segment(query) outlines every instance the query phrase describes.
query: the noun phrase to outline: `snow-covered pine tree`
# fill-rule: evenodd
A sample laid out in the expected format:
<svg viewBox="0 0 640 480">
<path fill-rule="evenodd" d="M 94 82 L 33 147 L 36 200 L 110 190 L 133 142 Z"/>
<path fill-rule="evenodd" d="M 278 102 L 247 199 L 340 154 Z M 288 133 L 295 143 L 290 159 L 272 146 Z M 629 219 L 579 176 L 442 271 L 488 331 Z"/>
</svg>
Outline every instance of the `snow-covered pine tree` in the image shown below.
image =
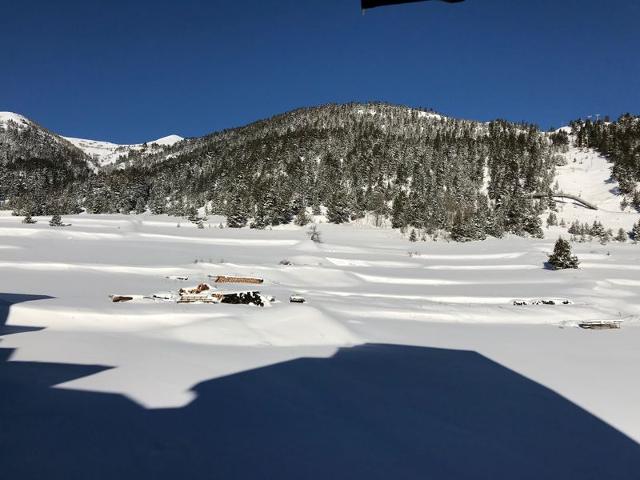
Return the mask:
<svg viewBox="0 0 640 480">
<path fill-rule="evenodd" d="M 572 255 L 570 243 L 560 237 L 555 244 L 554 251 L 549 257 L 548 263 L 553 270 L 570 269 L 577 269 L 579 265 L 579 261 L 577 257 Z"/>
<path fill-rule="evenodd" d="M 405 214 L 406 202 L 407 204 L 406 194 L 401 190 L 396 196 L 393 201 L 392 205 L 391 218 L 393 228 L 403 228 L 406 224 Z"/>
<path fill-rule="evenodd" d="M 227 227 L 232 228 L 242 228 L 246 226 L 248 220 L 248 216 L 244 208 L 240 191 L 235 191 L 233 194 L 226 207 L 227 223 Z"/>
<path fill-rule="evenodd" d="M 58 214 L 54 214 L 52 218 L 49 223 L 50 226 L 53 227 L 61 227 L 65 225 L 62 222 L 61 216 Z"/>
<path fill-rule="evenodd" d="M 595 220 L 589 230 L 589 233 L 591 236 L 601 238 L 604 234 L 605 236 L 605 231 L 604 227 L 602 223 L 596 220 Z"/>
<path fill-rule="evenodd" d="M 409 237 L 409 241 L 412 242 L 416 242 L 417 240 L 417 235 L 415 229 L 412 229 Z"/>
<path fill-rule="evenodd" d="M 185 208 L 185 213 L 189 221 L 197 224 L 200 219 L 199 220 L 198 210 L 192 203 Z"/>
<path fill-rule="evenodd" d="M 628 235 L 626 231 L 622 228 L 619 228 L 618 232 L 615 238 L 616 241 L 619 242 L 626 242 L 628 237 Z"/>
<path fill-rule="evenodd" d="M 306 226 L 311 220 L 311 219 L 307 213 L 305 208 L 301 208 L 298 212 L 294 220 L 294 223 L 299 226 Z"/>
<path fill-rule="evenodd" d="M 628 207 L 629 206 L 629 202 L 626 197 L 627 196 L 624 196 L 620 204 L 620 207 L 621 211 L 625 211 Z"/>
<path fill-rule="evenodd" d="M 601 244 L 604 245 L 610 242 L 613 237 L 613 231 L 610 229 L 606 229 L 603 234 L 598 237 Z"/>
<path fill-rule="evenodd" d="M 550 212 L 548 218 L 547 216 L 546 224 L 547 222 L 547 227 L 556 226 L 558 223 L 556 214 L 554 212 Z"/>
<path fill-rule="evenodd" d="M 316 224 L 312 224 L 309 228 L 307 232 L 307 236 L 309 236 L 309 239 L 315 243 L 322 243 L 321 233 Z"/>
<path fill-rule="evenodd" d="M 636 211 L 640 212 L 640 190 L 635 190 L 637 191 L 634 191 L 633 197 L 631 201 L 631 204 Z"/>
<path fill-rule="evenodd" d="M 37 220 L 33 219 L 30 213 L 27 213 L 22 221 L 23 224 L 33 224 L 37 223 Z"/>
<path fill-rule="evenodd" d="M 568 233 L 572 235 L 581 235 L 582 233 L 582 229 L 578 220 L 574 220 L 576 221 L 572 222 L 568 229 Z"/>
<path fill-rule="evenodd" d="M 465 242 L 479 240 L 484 240 L 486 236 L 484 229 L 484 225 L 479 216 L 478 212 L 474 212 L 470 216 L 466 217 L 462 211 L 458 211 L 455 216 L 451 230 L 451 239 L 457 242 Z"/>
<path fill-rule="evenodd" d="M 544 238 L 544 233 L 542 229 L 540 218 L 531 206 L 523 220 L 523 230 L 528 233 L 532 236 L 536 238 Z"/>
<path fill-rule="evenodd" d="M 631 237 L 634 242 L 640 242 L 640 219 L 633 227 L 631 233 Z"/>
<path fill-rule="evenodd" d="M 350 213 L 347 201 L 344 192 L 338 189 L 331 197 L 327 206 L 327 218 L 329 222 L 339 224 L 348 222 L 350 218 Z"/>
<path fill-rule="evenodd" d="M 146 205 L 142 197 L 139 197 L 136 202 L 135 211 L 136 214 L 140 214 L 145 213 L 146 209 Z"/>
</svg>

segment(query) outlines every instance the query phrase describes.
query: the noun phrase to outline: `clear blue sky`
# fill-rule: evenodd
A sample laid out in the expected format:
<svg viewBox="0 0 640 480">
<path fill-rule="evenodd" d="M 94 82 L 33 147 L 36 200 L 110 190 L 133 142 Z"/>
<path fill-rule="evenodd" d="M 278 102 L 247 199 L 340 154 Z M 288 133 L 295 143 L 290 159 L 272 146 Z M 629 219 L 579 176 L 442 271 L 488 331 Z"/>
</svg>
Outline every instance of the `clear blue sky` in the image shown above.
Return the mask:
<svg viewBox="0 0 640 480">
<path fill-rule="evenodd" d="M 640 2 L 636 0 L 469 0 L 458 5 L 430 2 L 375 9 L 361 16 L 358 0 L 40 0 L 22 1 L 3 1 L 0 16 L 0 110 L 17 111 L 64 135 L 104 139 L 122 143 L 142 141 L 174 133 L 189 137 L 240 125 L 298 107 L 325 103 L 374 100 L 433 108 L 448 115 L 483 120 L 501 118 L 532 121 L 544 127 L 558 126 L 573 118 L 594 114 L 640 113 Z"/>
</svg>

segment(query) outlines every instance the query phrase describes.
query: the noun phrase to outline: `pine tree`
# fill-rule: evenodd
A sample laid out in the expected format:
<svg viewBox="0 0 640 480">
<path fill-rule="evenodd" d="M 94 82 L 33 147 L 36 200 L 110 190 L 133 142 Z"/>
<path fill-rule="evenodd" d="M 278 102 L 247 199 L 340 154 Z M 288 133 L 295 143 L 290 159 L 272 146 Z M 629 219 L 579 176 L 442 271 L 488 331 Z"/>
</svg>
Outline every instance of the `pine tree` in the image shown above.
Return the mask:
<svg viewBox="0 0 640 480">
<path fill-rule="evenodd" d="M 33 224 L 37 223 L 37 220 L 33 219 L 30 213 L 27 213 L 22 221 L 23 224 Z"/>
<path fill-rule="evenodd" d="M 616 241 L 619 242 L 626 242 L 628 235 L 626 231 L 622 228 L 619 228 L 618 232 L 615 238 Z"/>
<path fill-rule="evenodd" d="M 523 230 L 528 233 L 532 236 L 536 238 L 544 238 L 544 233 L 542 229 L 540 217 L 535 212 L 531 210 L 523 219 Z"/>
<path fill-rule="evenodd" d="M 250 224 L 250 229 L 257 229 L 262 230 L 266 228 L 269 223 L 267 216 L 263 208 L 259 206 Z"/>
<path fill-rule="evenodd" d="M 185 208 L 185 213 L 189 221 L 193 223 L 198 223 L 199 219 L 198 212 L 197 208 L 192 204 L 191 204 Z"/>
<path fill-rule="evenodd" d="M 570 226 L 568 230 L 568 233 L 572 235 L 580 235 L 582 234 L 582 230 L 580 224 L 576 219 Z"/>
<path fill-rule="evenodd" d="M 610 242 L 613 237 L 613 232 L 611 229 L 607 229 L 599 238 L 601 244 L 604 245 Z"/>
<path fill-rule="evenodd" d="M 591 227 L 588 232 L 591 236 L 600 238 L 604 236 L 605 235 L 605 231 L 604 227 L 601 222 L 597 221 L 594 221 Z"/>
<path fill-rule="evenodd" d="M 327 218 L 329 222 L 339 224 L 348 222 L 350 218 L 350 213 L 347 201 L 343 192 L 339 190 L 332 195 L 327 206 Z"/>
<path fill-rule="evenodd" d="M 416 242 L 417 240 L 417 235 L 415 229 L 412 229 L 409 237 L 409 241 L 412 242 Z"/>
<path fill-rule="evenodd" d="M 144 200 L 142 199 L 144 198 L 139 197 L 136 202 L 135 211 L 136 214 L 140 214 L 145 213 L 146 209 L 146 205 Z"/>
<path fill-rule="evenodd" d="M 61 216 L 58 214 L 54 214 L 52 218 L 49 223 L 50 226 L 53 227 L 61 227 L 65 225 L 62 222 Z"/>
<path fill-rule="evenodd" d="M 629 202 L 626 197 L 623 197 L 623 198 L 620 204 L 620 209 L 623 211 L 625 211 L 628 207 L 629 206 Z"/>
<path fill-rule="evenodd" d="M 401 191 L 396 196 L 393 201 L 392 206 L 392 228 L 403 228 L 406 224 L 405 214 L 406 202 L 407 202 L 405 193 Z"/>
<path fill-rule="evenodd" d="M 556 214 L 554 212 L 550 212 L 548 218 L 547 216 L 546 224 L 547 222 L 547 227 L 556 226 L 558 223 Z"/>
<path fill-rule="evenodd" d="M 374 215 L 375 221 L 375 226 L 381 226 L 382 220 L 389 212 L 384 196 L 381 191 L 374 191 L 369 193 L 369 197 L 367 203 L 367 210 L 371 211 Z"/>
<path fill-rule="evenodd" d="M 478 210 L 466 215 L 463 211 L 458 211 L 454 217 L 453 223 L 451 227 L 451 239 L 457 242 L 466 242 L 486 239 L 486 235 L 485 231 L 487 226 L 487 222 L 482 210 Z"/>
<path fill-rule="evenodd" d="M 636 211 L 640 212 L 640 190 L 636 190 L 631 201 L 631 204 Z"/>
<path fill-rule="evenodd" d="M 640 242 L 640 219 L 633 227 L 631 233 L 631 237 L 634 242 Z"/>
<path fill-rule="evenodd" d="M 316 224 L 312 224 L 309 228 L 307 232 L 307 236 L 309 236 L 310 240 L 314 242 L 315 243 L 322 243 L 321 234 Z"/>
<path fill-rule="evenodd" d="M 235 192 L 227 205 L 226 211 L 227 217 L 227 226 L 230 228 L 242 228 L 246 226 L 248 219 L 247 213 L 244 209 L 242 200 L 240 192 Z"/>
<path fill-rule="evenodd" d="M 549 257 L 548 263 L 553 270 L 568 269 L 578 269 L 579 261 L 577 257 L 572 255 L 570 243 L 560 237 L 555 244 L 554 251 Z"/>
<path fill-rule="evenodd" d="M 152 214 L 157 215 L 163 214 L 167 212 L 167 205 L 166 199 L 158 195 L 154 195 L 150 197 L 149 204 L 149 208 Z"/>
<path fill-rule="evenodd" d="M 294 223 L 299 226 L 306 226 L 311 220 L 309 216 L 306 212 L 306 208 L 301 208 L 298 212 L 295 218 Z"/>
</svg>

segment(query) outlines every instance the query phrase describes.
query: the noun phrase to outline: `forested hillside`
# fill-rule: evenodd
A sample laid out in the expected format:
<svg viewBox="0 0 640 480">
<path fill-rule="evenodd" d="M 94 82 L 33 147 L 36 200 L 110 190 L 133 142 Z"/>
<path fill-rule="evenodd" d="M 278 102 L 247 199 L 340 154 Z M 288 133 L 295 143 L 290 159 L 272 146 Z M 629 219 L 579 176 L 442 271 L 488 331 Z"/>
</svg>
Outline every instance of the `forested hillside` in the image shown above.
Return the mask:
<svg viewBox="0 0 640 480">
<path fill-rule="evenodd" d="M 510 232 L 537 235 L 541 233 L 538 214 L 544 206 L 529 194 L 550 192 L 554 165 L 554 145 L 535 126 L 497 121 L 488 124 L 447 118 L 430 112 L 377 103 L 332 105 L 297 110 L 243 127 L 184 141 L 151 155 L 133 151 L 114 169 L 93 174 L 79 168 L 78 175 L 65 177 L 76 201 L 92 213 L 144 211 L 148 207 L 152 212 L 188 215 L 197 207 L 208 206 L 210 212 L 229 215 L 229 226 L 249 225 L 257 228 L 291 222 L 305 223 L 305 208 L 318 212 L 326 206 L 328 219 L 338 224 L 372 212 L 381 218 L 388 216 L 395 228 L 409 226 L 431 232 L 440 229 L 451 231 L 454 237 L 463 240 Z M 30 192 L 13 189 L 7 195 L 13 207 L 24 213 Z M 69 155 L 66 172 L 82 158 Z M 80 195 L 76 188 L 80 183 L 83 189 Z"/>
<path fill-rule="evenodd" d="M 79 212 L 85 186 L 90 174 L 86 155 L 67 141 L 30 121 L 16 115 L 0 117 L 0 200 L 8 199 L 12 208 L 19 212 L 27 211 L 34 215 L 49 213 L 56 211 L 69 212 Z"/>
</svg>

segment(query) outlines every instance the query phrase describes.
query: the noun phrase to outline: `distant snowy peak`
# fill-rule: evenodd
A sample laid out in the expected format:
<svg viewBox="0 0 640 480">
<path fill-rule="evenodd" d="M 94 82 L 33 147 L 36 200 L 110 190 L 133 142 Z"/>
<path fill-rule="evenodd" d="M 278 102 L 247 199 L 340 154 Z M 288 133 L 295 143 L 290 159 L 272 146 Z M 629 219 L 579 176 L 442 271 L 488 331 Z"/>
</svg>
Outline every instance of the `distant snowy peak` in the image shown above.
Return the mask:
<svg viewBox="0 0 640 480">
<path fill-rule="evenodd" d="M 23 126 L 27 126 L 31 124 L 29 120 L 23 116 L 12 112 L 2 111 L 4 112 L 0 112 L 0 128 L 4 129 L 6 124 L 11 121 L 15 123 L 18 127 Z"/>
<path fill-rule="evenodd" d="M 68 137 L 63 137 L 68 141 L 91 157 L 99 167 L 104 167 L 113 164 L 133 151 L 141 151 L 146 148 L 151 152 L 155 152 L 161 148 L 171 146 L 183 140 L 183 138 L 177 135 L 171 135 L 141 144 L 123 145 L 116 144 L 109 142 Z"/>
<path fill-rule="evenodd" d="M 146 142 L 149 144 L 155 144 L 165 146 L 171 146 L 183 140 L 184 140 L 184 138 L 178 135 L 172 134 L 173 135 L 166 136 L 150 142 Z"/>
</svg>

